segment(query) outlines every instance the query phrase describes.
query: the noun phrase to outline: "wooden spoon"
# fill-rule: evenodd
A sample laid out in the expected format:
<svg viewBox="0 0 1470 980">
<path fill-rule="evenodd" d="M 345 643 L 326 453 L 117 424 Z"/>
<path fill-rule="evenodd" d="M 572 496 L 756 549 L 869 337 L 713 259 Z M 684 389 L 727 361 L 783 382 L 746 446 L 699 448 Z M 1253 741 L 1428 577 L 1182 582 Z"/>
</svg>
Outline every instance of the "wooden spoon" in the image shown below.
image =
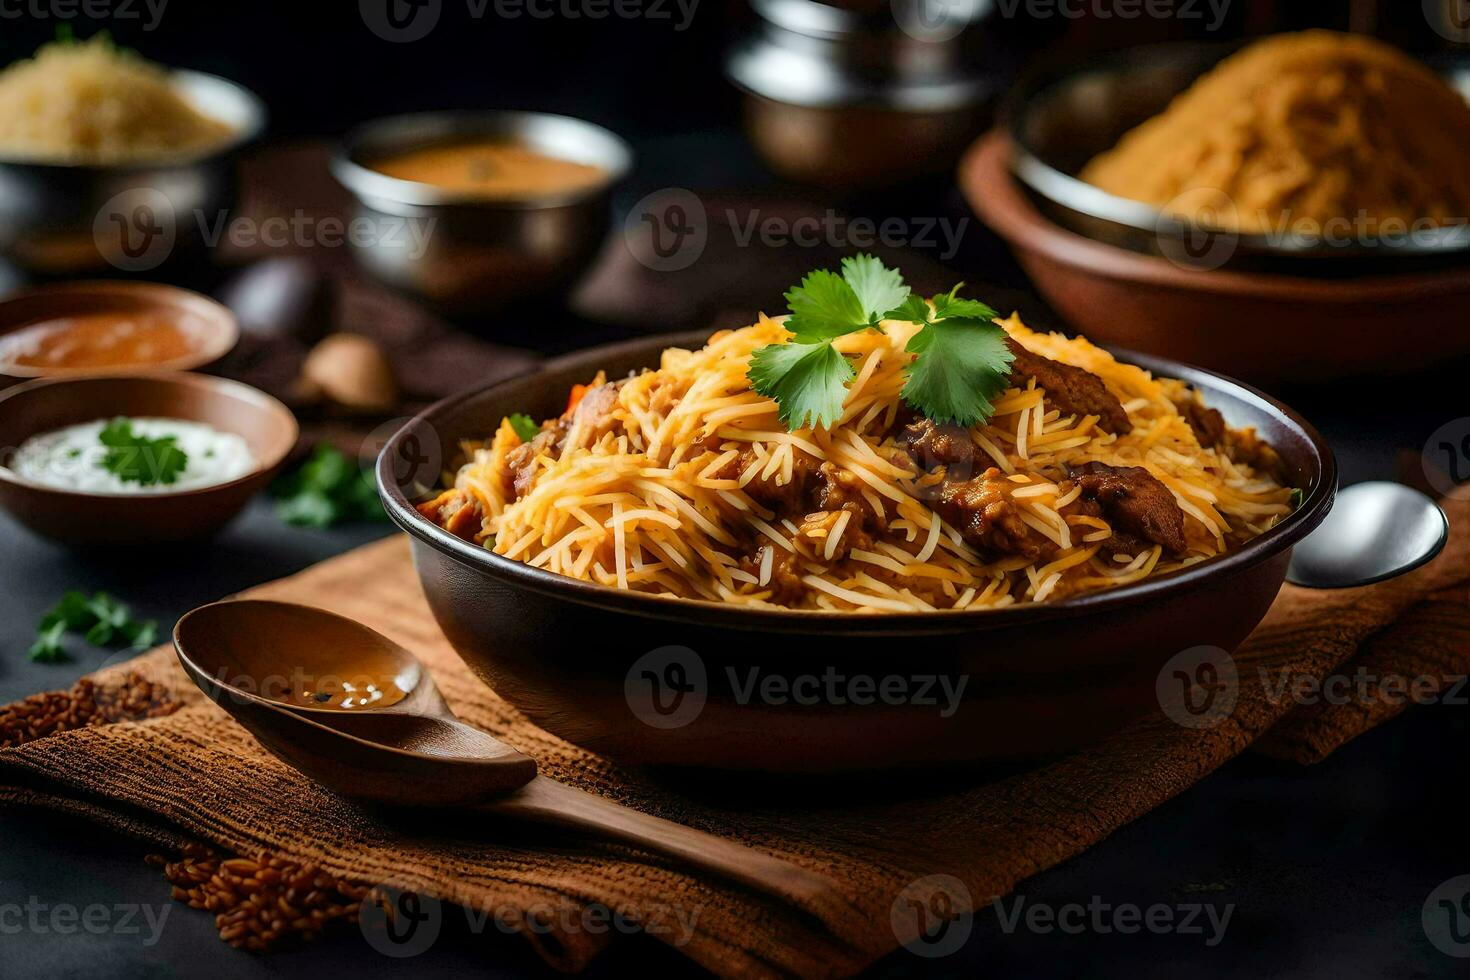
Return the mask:
<svg viewBox="0 0 1470 980">
<path fill-rule="evenodd" d="M 409 807 L 467 805 L 539 823 L 561 826 L 662 854 L 764 893 L 795 901 L 813 911 L 843 903 L 828 879 L 752 849 L 694 829 L 642 813 L 538 775 L 535 760 L 456 718 L 415 655 L 360 623 L 317 608 L 274 601 L 232 600 L 199 607 L 180 619 L 173 633 L 179 661 L 197 685 L 282 760 L 340 795 L 389 805 Z"/>
</svg>

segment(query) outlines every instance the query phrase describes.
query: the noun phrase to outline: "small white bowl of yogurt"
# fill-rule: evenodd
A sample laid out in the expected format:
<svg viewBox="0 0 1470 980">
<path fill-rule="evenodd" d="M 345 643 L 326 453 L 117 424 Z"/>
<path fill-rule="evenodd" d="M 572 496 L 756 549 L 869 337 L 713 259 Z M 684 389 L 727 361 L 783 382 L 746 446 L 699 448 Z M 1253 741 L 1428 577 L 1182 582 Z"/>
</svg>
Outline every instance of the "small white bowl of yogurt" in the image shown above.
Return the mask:
<svg viewBox="0 0 1470 980">
<path fill-rule="evenodd" d="M 72 425 L 31 436 L 17 450 L 9 468 L 21 479 L 44 486 L 87 493 L 110 494 L 143 494 L 179 492 L 227 483 L 251 473 L 256 461 L 244 439 L 235 433 L 217 429 L 206 423 L 174 418 L 130 418 L 121 416 Z M 131 445 L 113 446 L 104 441 L 104 436 L 121 434 L 131 437 Z"/>
<path fill-rule="evenodd" d="M 239 382 L 195 374 L 156 374 L 37 380 L 0 392 L 0 506 L 34 531 L 70 544 L 135 544 L 193 539 L 213 532 L 237 514 L 279 469 L 297 441 L 298 427 L 290 411 L 275 398 Z"/>
</svg>

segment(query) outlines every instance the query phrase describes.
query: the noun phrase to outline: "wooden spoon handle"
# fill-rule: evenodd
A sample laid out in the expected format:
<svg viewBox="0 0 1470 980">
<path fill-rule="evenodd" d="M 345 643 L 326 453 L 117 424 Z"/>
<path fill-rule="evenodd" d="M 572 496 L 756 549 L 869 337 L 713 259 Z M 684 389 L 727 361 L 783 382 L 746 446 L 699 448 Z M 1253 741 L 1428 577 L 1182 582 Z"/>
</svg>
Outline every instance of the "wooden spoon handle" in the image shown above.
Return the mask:
<svg viewBox="0 0 1470 980">
<path fill-rule="evenodd" d="M 575 829 L 605 839 L 618 841 L 683 861 L 694 868 L 711 873 L 769 895 L 798 903 L 814 913 L 844 902 L 828 878 L 719 837 L 625 807 L 539 775 L 521 789 L 486 805 L 491 810 L 540 823 Z"/>
</svg>

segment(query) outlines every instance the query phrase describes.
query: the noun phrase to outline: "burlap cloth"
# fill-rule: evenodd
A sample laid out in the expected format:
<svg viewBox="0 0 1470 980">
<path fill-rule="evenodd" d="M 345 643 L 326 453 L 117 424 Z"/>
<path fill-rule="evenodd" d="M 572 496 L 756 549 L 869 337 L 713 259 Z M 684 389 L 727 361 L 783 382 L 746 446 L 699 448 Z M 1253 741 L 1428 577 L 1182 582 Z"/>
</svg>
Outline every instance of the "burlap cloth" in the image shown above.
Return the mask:
<svg viewBox="0 0 1470 980">
<path fill-rule="evenodd" d="M 692 937 L 667 928 L 658 933 L 698 963 L 726 976 L 851 974 L 899 945 L 889 915 L 897 895 L 922 875 L 949 874 L 961 879 L 977 905 L 1008 892 L 1025 878 L 1070 858 L 1186 788 L 1251 745 L 1278 757 L 1312 762 L 1403 708 L 1407 698 L 1375 695 L 1399 679 L 1430 677 L 1443 686 L 1470 667 L 1470 607 L 1466 604 L 1470 543 L 1470 502 L 1450 500 L 1451 542 L 1435 562 L 1398 580 L 1353 590 L 1313 592 L 1287 586 L 1259 629 L 1236 655 L 1240 692 L 1232 714 L 1213 727 L 1193 730 L 1159 716 L 1143 719 L 1094 748 L 1035 770 L 952 786 L 923 796 L 799 804 L 766 796 L 758 804 L 688 793 L 594 757 L 533 727 L 471 676 L 432 624 L 401 537 L 370 545 L 249 593 L 317 604 L 366 622 L 420 653 L 456 712 L 538 759 L 547 775 L 648 811 L 736 839 L 831 876 L 854 907 L 820 918 L 622 847 L 598 844 L 474 817 L 386 817 L 337 798 L 272 758 L 223 712 L 196 692 L 165 647 L 99 674 L 99 688 L 133 670 L 168 688 L 184 706 L 164 717 L 66 731 L 0 751 L 0 799 L 69 809 L 166 845 L 201 839 L 242 856 L 285 855 L 354 882 L 402 884 L 497 916 L 506 910 L 603 905 L 631 916 L 698 915 Z M 564 969 L 582 967 L 608 940 L 601 932 L 557 927 L 533 940 L 550 961 Z M 1358 676 L 1352 697 L 1307 704 L 1278 692 L 1285 677 Z"/>
</svg>

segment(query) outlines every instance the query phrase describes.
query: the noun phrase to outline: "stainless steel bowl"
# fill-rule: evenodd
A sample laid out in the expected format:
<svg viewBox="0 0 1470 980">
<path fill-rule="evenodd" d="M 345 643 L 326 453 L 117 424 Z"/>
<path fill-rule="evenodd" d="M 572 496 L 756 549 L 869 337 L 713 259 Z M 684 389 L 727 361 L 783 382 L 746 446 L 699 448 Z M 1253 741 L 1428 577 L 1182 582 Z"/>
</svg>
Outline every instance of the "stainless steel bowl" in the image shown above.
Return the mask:
<svg viewBox="0 0 1470 980">
<path fill-rule="evenodd" d="M 139 273 L 188 264 L 203 258 L 212 245 L 210 231 L 223 226 L 219 219 L 236 203 L 236 162 L 240 151 L 258 137 L 267 123 L 264 103 L 242 86 L 214 75 L 180 70 L 172 75 L 175 84 L 197 109 L 234 127 L 236 135 L 226 143 L 193 156 L 167 162 L 104 166 L 49 164 L 0 158 L 0 255 L 26 274 L 42 278 L 69 277 L 98 273 Z"/>
<path fill-rule="evenodd" d="M 751 141 L 772 170 L 786 178 L 842 191 L 869 189 L 948 169 L 987 121 L 994 89 L 992 81 L 975 69 L 982 61 L 975 24 L 989 12 L 993 0 L 901 0 L 865 11 L 806 0 L 751 0 L 760 24 L 729 51 L 725 73 L 745 94 L 745 126 Z"/>
<path fill-rule="evenodd" d="M 391 117 L 365 125 L 349 134 L 331 166 L 334 174 L 356 199 L 355 220 L 371 231 L 348 237 L 359 263 L 384 283 L 417 295 L 449 313 L 484 313 L 563 289 L 585 271 L 609 232 L 612 188 L 632 167 L 630 146 L 608 130 L 582 120 L 550 114 L 498 111 L 470 113 L 430 113 Z M 600 167 L 607 173 L 603 182 L 591 188 L 534 198 L 492 200 L 455 194 L 431 185 L 394 178 L 370 168 L 373 159 L 427 146 L 483 137 L 502 138 L 555 157 Z"/>
<path fill-rule="evenodd" d="M 1143 47 L 1033 74 L 1015 88 L 1002 109 L 1014 144 L 1012 170 L 1040 211 L 1053 221 L 1088 238 L 1134 251 L 1188 263 L 1193 256 L 1241 270 L 1332 278 L 1436 269 L 1470 260 L 1470 224 L 1445 227 L 1381 240 L 1328 243 L 1286 232 L 1279 235 L 1245 234 L 1199 226 L 1145 203 L 1113 195 L 1081 180 L 1077 175 L 1094 156 L 1114 146 L 1126 132 L 1164 110 L 1170 101 L 1239 45 L 1169 44 Z M 1449 83 L 1470 97 L 1470 61 L 1436 65 Z M 1222 235 L 1228 237 L 1232 249 L 1216 247 Z"/>
</svg>

